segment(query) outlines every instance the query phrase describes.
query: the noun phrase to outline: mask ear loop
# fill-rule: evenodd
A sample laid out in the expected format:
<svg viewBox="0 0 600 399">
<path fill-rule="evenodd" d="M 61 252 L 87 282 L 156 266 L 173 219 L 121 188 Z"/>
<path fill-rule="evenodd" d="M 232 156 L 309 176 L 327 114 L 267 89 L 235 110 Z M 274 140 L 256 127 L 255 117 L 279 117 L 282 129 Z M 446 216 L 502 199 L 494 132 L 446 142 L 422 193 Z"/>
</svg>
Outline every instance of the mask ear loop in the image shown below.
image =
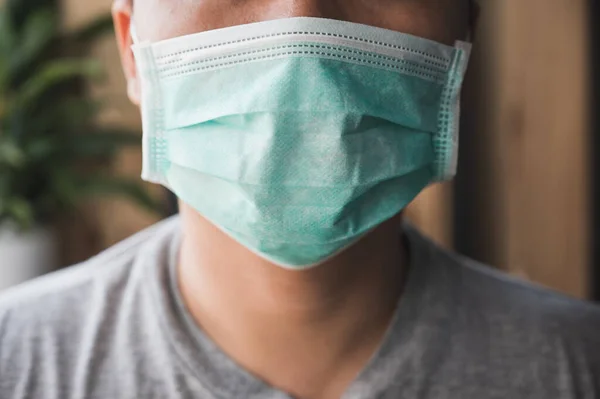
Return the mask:
<svg viewBox="0 0 600 399">
<path fill-rule="evenodd" d="M 132 22 L 130 25 L 130 35 L 134 44 L 138 44 L 139 42 L 139 38 L 136 31 L 135 25 Z"/>
</svg>

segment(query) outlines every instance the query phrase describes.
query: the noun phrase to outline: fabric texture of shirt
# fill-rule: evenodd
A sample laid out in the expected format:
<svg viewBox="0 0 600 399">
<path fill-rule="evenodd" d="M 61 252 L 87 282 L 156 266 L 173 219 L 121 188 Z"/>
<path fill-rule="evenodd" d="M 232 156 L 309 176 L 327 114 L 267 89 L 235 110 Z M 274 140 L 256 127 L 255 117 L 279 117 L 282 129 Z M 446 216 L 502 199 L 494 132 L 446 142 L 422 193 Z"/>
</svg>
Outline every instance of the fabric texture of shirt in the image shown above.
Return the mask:
<svg viewBox="0 0 600 399">
<path fill-rule="evenodd" d="M 123 398 L 192 399 L 285 399 L 289 396 L 265 384 L 240 367 L 213 343 L 192 320 L 182 301 L 174 278 L 180 238 L 180 220 L 175 217 L 138 234 L 85 263 L 38 279 L 3 293 L 0 297 L 0 399 L 118 399 Z M 342 399 L 462 399 L 475 398 L 600 399 L 600 309 L 593 305 L 559 295 L 545 289 L 512 279 L 469 260 L 441 250 L 410 227 L 405 227 L 411 256 L 409 276 L 393 321 L 384 340 L 370 362 L 348 389 Z"/>
</svg>

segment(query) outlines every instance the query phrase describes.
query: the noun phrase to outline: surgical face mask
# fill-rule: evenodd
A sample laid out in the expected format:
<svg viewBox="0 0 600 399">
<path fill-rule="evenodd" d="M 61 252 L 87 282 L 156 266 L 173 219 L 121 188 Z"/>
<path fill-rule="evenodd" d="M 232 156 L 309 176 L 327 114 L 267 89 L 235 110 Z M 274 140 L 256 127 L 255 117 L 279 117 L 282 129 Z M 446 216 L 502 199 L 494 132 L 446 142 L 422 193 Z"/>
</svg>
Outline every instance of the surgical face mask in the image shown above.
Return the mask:
<svg viewBox="0 0 600 399">
<path fill-rule="evenodd" d="M 458 143 L 459 95 L 469 55 L 469 44 L 459 42 L 453 47 L 398 32 L 347 22 L 315 18 L 292 18 L 210 31 L 154 43 L 139 43 L 133 46 L 142 87 L 143 149 L 143 179 L 166 186 L 216 226 L 256 254 L 286 268 L 301 269 L 320 264 L 345 249 L 385 221 L 397 215 L 421 191 L 431 183 L 451 178 L 455 174 Z"/>
</svg>

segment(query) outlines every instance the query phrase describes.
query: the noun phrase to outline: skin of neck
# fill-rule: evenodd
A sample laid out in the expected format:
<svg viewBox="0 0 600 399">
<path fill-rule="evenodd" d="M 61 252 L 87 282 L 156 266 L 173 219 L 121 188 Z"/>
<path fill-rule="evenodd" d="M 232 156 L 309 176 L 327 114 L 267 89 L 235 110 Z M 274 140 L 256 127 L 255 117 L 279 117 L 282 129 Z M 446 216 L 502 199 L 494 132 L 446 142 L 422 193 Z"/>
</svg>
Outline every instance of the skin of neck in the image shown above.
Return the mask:
<svg viewBox="0 0 600 399">
<path fill-rule="evenodd" d="M 402 289 L 407 267 L 406 249 L 399 232 L 400 216 L 383 224 L 336 257 L 316 267 L 302 271 L 288 270 L 275 265 L 251 252 L 214 226 L 189 206 L 181 203 L 183 232 L 178 278 L 184 300 L 191 314 L 208 336 L 228 355 L 243 367 L 266 382 L 299 398 L 338 398 L 366 365 L 379 346 L 391 321 Z"/>
</svg>

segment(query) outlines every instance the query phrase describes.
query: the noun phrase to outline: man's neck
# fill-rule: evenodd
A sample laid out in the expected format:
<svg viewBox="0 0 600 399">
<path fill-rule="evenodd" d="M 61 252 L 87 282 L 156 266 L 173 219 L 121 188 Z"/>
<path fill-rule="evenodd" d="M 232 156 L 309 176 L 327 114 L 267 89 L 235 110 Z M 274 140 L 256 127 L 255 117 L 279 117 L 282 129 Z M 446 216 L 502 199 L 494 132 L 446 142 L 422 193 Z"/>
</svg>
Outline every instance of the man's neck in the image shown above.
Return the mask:
<svg viewBox="0 0 600 399">
<path fill-rule="evenodd" d="M 302 399 L 339 397 L 365 366 L 380 344 L 393 316 L 403 284 L 407 258 L 398 233 L 398 220 L 387 222 L 337 257 L 318 267 L 305 271 L 289 271 L 276 266 L 250 252 L 208 222 L 187 206 L 182 205 L 184 236 L 180 257 L 179 280 L 184 300 L 193 317 L 222 350 L 246 369 L 272 385 Z"/>
</svg>

